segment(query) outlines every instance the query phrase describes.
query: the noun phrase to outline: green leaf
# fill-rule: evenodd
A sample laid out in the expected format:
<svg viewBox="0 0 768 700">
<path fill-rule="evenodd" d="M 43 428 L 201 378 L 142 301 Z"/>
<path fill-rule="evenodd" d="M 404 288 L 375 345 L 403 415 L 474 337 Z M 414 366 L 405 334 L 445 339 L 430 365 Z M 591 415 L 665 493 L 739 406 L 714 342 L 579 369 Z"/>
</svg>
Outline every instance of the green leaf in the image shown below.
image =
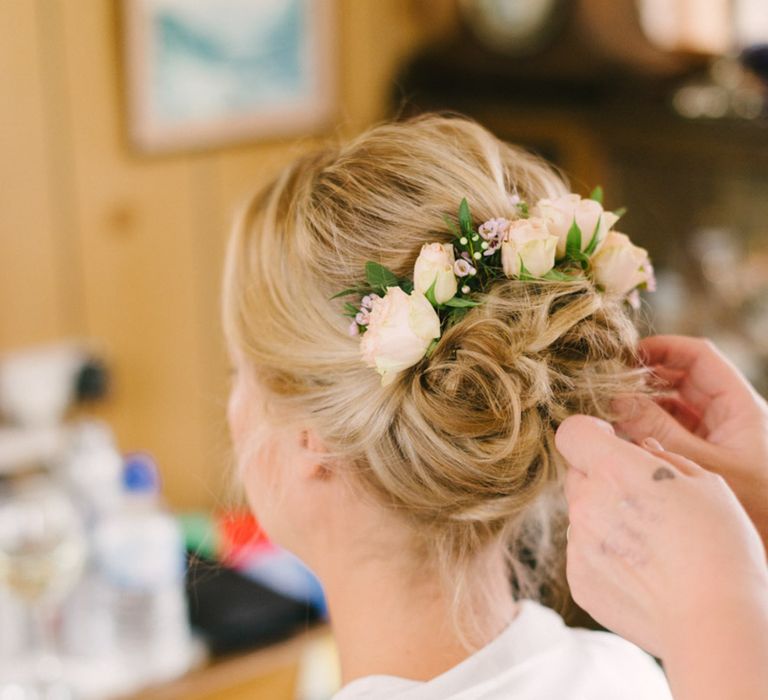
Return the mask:
<svg viewBox="0 0 768 700">
<path fill-rule="evenodd" d="M 346 312 L 348 313 L 352 313 L 356 315 L 360 310 L 358 307 L 350 303 L 345 303 L 344 306 Z"/>
<path fill-rule="evenodd" d="M 463 198 L 459 208 L 459 221 L 462 233 L 469 238 L 474 233 L 470 209 L 466 198 Z"/>
<path fill-rule="evenodd" d="M 587 247 L 584 252 L 587 256 L 592 254 L 596 248 L 598 243 L 598 239 L 597 238 L 600 227 L 602 216 L 600 216 L 595 227 L 592 237 Z"/>
<path fill-rule="evenodd" d="M 402 290 L 407 294 L 412 294 L 414 287 L 414 282 L 408 279 L 402 278 L 399 281 L 399 285 Z"/>
<path fill-rule="evenodd" d="M 451 309 L 448 315 L 448 325 L 454 325 L 463 319 L 469 310 L 469 307 L 456 307 Z"/>
<path fill-rule="evenodd" d="M 594 189 L 590 195 L 590 199 L 596 201 L 601 204 L 603 203 L 603 188 L 599 185 Z"/>
<path fill-rule="evenodd" d="M 436 286 L 437 278 L 436 278 L 424 294 L 428 300 L 433 307 L 438 307 L 439 305 L 435 297 L 434 291 Z"/>
<path fill-rule="evenodd" d="M 425 353 L 425 357 L 429 358 L 431 356 L 439 341 L 439 339 L 435 338 L 430 343 Z"/>
<path fill-rule="evenodd" d="M 520 258 L 520 271 L 518 277 L 521 281 L 529 281 L 534 280 L 537 278 L 529 272 L 525 266 L 521 255 Z"/>
<path fill-rule="evenodd" d="M 542 279 L 553 281 L 573 281 L 579 278 L 575 277 L 577 276 L 570 275 L 554 269 L 553 269 L 543 275 Z"/>
<path fill-rule="evenodd" d="M 445 214 L 444 220 L 448 228 L 453 234 L 458 240 L 462 237 L 462 233 L 453 221 Z"/>
<path fill-rule="evenodd" d="M 455 297 L 445 302 L 444 306 L 455 308 L 467 308 L 474 307 L 480 305 L 480 302 L 473 301 L 465 298 Z"/>
<path fill-rule="evenodd" d="M 343 290 L 333 295 L 329 300 L 333 300 L 340 297 L 355 294 L 366 295 L 370 290 L 366 287 L 361 288 L 351 288 Z"/>
<path fill-rule="evenodd" d="M 580 264 L 581 268 L 585 270 L 589 267 L 590 261 L 589 256 L 580 251 L 575 255 L 573 259 Z"/>
<path fill-rule="evenodd" d="M 568 232 L 566 242 L 566 252 L 568 256 L 577 259 L 581 253 L 582 232 L 574 217 L 573 222 Z"/>
<path fill-rule="evenodd" d="M 529 218 L 529 206 L 526 201 L 522 201 L 515 205 L 521 217 L 525 219 Z"/>
<path fill-rule="evenodd" d="M 389 287 L 398 286 L 399 281 L 396 275 L 391 271 L 385 267 L 373 261 L 367 261 L 365 266 L 366 272 L 366 279 L 371 287 L 384 291 Z"/>
<path fill-rule="evenodd" d="M 627 211 L 627 207 L 620 207 L 620 208 L 614 211 L 613 213 L 620 218 L 621 218 L 625 215 Z"/>
</svg>

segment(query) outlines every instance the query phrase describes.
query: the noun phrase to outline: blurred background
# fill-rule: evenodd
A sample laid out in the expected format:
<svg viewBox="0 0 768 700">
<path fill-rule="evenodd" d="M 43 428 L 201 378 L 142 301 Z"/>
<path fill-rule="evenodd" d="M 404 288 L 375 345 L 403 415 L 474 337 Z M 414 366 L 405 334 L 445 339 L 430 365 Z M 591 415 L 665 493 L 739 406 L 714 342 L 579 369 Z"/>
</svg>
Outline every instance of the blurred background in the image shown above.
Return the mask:
<svg viewBox="0 0 768 700">
<path fill-rule="evenodd" d="M 522 144 L 558 164 L 583 196 L 602 184 L 608 208 L 628 207 L 622 227 L 649 250 L 658 270 L 658 291 L 643 301 L 648 329 L 712 336 L 764 393 L 768 388 L 768 4 L 756 0 L 0 0 L 0 453 L 0 700 L 124 696 L 196 698 L 328 698 L 338 680 L 317 583 L 296 561 L 270 544 L 232 496 L 228 439 L 224 419 L 228 365 L 220 331 L 219 291 L 223 253 L 233 214 L 245 197 L 296 155 L 330 137 L 348 137 L 381 120 L 441 109 L 471 115 L 506 140 Z M 171 649 L 159 663 L 147 658 L 150 649 Z"/>
</svg>

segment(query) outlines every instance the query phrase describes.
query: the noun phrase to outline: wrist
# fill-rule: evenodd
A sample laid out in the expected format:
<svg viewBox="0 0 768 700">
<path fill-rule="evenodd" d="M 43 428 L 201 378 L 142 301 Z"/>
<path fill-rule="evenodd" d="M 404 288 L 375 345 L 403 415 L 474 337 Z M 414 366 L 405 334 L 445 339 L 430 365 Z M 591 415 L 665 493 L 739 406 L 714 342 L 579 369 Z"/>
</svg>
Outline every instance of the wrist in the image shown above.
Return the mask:
<svg viewBox="0 0 768 700">
<path fill-rule="evenodd" d="M 661 657 L 665 658 L 671 654 L 677 654 L 680 649 L 690 647 L 691 639 L 699 635 L 703 641 L 720 639 L 725 644 L 729 635 L 723 636 L 722 631 L 730 629 L 735 620 L 744 625 L 751 626 L 750 617 L 754 620 L 755 626 L 762 625 L 768 634 L 768 574 L 762 571 L 756 573 L 728 579 L 729 586 L 711 584 L 703 591 L 687 595 L 671 610 L 664 616 L 661 626 Z M 749 616 L 744 620 L 745 611 L 749 611 Z"/>
<path fill-rule="evenodd" d="M 713 586 L 708 596 L 698 597 L 691 596 L 672 613 L 666 616 L 662 629 L 661 640 L 661 658 L 665 660 L 689 653 L 694 641 L 698 647 L 707 646 L 727 645 L 732 638 L 734 626 L 768 634 L 768 577 L 755 576 L 748 580 L 742 577 L 738 586 Z"/>
<path fill-rule="evenodd" d="M 747 700 L 763 698 L 765 689 L 768 685 L 768 666 L 764 663 L 768 655 L 768 590 L 764 589 L 762 595 L 747 595 L 723 600 L 720 604 L 702 612 L 698 619 L 685 628 L 679 628 L 668 636 L 661 654 L 663 663 L 674 697 L 683 700 L 719 700 L 726 697 L 738 697 Z"/>
</svg>

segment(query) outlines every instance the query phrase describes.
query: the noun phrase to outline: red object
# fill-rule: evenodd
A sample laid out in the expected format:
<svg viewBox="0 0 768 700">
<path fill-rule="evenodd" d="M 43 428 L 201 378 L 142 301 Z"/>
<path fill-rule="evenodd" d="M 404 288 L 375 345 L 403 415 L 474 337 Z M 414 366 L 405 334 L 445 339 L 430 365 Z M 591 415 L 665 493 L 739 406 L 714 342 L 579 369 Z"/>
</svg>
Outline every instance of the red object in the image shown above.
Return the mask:
<svg viewBox="0 0 768 700">
<path fill-rule="evenodd" d="M 252 514 L 245 512 L 240 513 L 226 513 L 218 516 L 218 527 L 220 534 L 220 548 L 219 557 L 221 562 L 230 566 L 235 567 L 261 553 L 272 551 L 274 547 Z"/>
</svg>

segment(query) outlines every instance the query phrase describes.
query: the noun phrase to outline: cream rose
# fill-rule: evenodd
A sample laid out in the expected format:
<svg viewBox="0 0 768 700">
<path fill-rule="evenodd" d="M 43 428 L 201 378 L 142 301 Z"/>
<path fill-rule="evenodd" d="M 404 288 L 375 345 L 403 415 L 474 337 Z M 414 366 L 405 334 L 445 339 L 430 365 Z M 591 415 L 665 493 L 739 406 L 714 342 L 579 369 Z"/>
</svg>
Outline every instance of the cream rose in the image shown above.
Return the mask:
<svg viewBox="0 0 768 700">
<path fill-rule="evenodd" d="M 611 231 L 607 236 L 601 249 L 591 260 L 594 279 L 608 294 L 624 296 L 640 285 L 645 284 L 652 288 L 654 283 L 653 270 L 646 250 L 632 244 L 628 236 L 622 233 Z"/>
<path fill-rule="evenodd" d="M 596 252 L 601 246 L 608 232 L 619 218 L 615 213 L 605 211 L 599 202 L 589 199 L 583 199 L 575 194 L 568 194 L 555 199 L 541 199 L 532 210 L 532 214 L 544 220 L 550 233 L 557 237 L 557 258 L 563 257 L 566 252 L 566 243 L 569 230 L 575 220 L 582 233 L 580 250 L 584 251 L 589 245 L 595 232 L 597 236 L 597 245 L 592 252 Z"/>
<path fill-rule="evenodd" d="M 442 304 L 454 297 L 458 289 L 457 280 L 454 271 L 454 250 L 451 244 L 430 243 L 423 245 L 414 267 L 414 287 L 416 291 L 425 294 L 434 283 L 434 296 L 437 303 Z"/>
<path fill-rule="evenodd" d="M 440 338 L 440 321 L 436 311 L 423 293 L 415 291 L 409 295 L 398 287 L 389 287 L 385 296 L 374 300 L 367 329 L 361 339 L 361 351 L 364 362 L 370 367 L 375 368 L 382 378 L 382 385 L 386 386 L 393 381 L 397 373 L 419 362 L 425 355 L 433 339 Z"/>
<path fill-rule="evenodd" d="M 549 233 L 546 222 L 539 218 L 529 218 L 514 221 L 510 223 L 504 239 L 501 245 L 501 257 L 504 274 L 508 277 L 520 277 L 523 265 L 528 273 L 536 277 L 541 277 L 551 270 L 555 264 L 555 255 L 558 238 Z"/>
</svg>

